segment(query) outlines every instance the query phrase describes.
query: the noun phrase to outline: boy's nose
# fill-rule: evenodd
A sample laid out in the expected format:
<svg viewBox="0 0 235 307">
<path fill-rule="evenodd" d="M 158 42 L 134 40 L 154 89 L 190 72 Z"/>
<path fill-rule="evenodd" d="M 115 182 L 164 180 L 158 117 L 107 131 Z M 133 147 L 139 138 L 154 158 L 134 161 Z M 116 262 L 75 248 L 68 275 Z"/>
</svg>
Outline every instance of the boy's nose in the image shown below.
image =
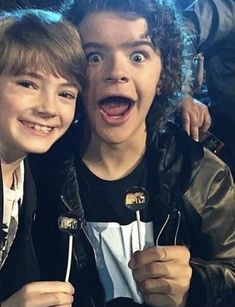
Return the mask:
<svg viewBox="0 0 235 307">
<path fill-rule="evenodd" d="M 56 102 L 55 97 L 52 95 L 47 95 L 43 94 L 45 95 L 41 95 L 40 100 L 36 106 L 35 108 L 38 114 L 43 117 L 54 117 L 57 115 Z"/>
<path fill-rule="evenodd" d="M 106 83 L 127 83 L 129 80 L 129 78 L 127 70 L 127 63 L 125 63 L 125 59 L 121 56 L 116 56 L 111 59 L 110 60 L 106 67 L 106 71 L 105 80 Z"/>
</svg>

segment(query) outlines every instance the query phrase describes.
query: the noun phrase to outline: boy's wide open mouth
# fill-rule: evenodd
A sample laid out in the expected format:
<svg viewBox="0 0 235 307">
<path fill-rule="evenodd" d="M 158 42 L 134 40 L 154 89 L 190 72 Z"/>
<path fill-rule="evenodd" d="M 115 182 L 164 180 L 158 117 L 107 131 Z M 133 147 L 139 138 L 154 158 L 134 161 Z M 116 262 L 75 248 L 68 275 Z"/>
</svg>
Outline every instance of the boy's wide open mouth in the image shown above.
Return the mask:
<svg viewBox="0 0 235 307">
<path fill-rule="evenodd" d="M 122 96 L 111 96 L 101 99 L 98 103 L 98 105 L 101 111 L 107 115 L 109 117 L 120 118 L 124 117 L 129 113 L 132 108 L 134 104 L 134 101 L 130 98 Z"/>
</svg>

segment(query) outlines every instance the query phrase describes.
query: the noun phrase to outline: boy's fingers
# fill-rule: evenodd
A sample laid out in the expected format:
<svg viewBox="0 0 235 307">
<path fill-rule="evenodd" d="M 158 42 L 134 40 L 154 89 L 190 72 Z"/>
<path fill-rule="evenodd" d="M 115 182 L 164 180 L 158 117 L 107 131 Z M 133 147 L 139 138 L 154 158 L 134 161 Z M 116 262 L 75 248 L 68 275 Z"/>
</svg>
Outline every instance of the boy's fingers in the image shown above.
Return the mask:
<svg viewBox="0 0 235 307">
<path fill-rule="evenodd" d="M 41 293 L 41 294 L 37 296 L 37 300 L 39 303 L 38 307 L 39 306 L 41 307 L 56 306 L 71 306 L 71 305 L 73 301 L 73 296 L 68 294 L 62 293 L 54 293 L 50 292 L 52 293 Z"/>
<path fill-rule="evenodd" d="M 57 281 L 44 281 L 42 282 L 33 282 L 28 284 L 24 287 L 24 291 L 29 292 L 48 293 L 58 292 L 62 292 L 72 294 L 74 293 L 74 289 L 72 285 L 70 283 Z"/>
<path fill-rule="evenodd" d="M 190 254 L 187 248 L 183 246 L 162 246 L 160 247 L 152 247 L 152 248 L 141 251 L 139 251 L 133 254 L 129 263 L 129 268 L 134 269 L 139 268 L 147 264 L 157 261 L 170 261 L 179 260 L 189 261 L 190 255 Z"/>
</svg>

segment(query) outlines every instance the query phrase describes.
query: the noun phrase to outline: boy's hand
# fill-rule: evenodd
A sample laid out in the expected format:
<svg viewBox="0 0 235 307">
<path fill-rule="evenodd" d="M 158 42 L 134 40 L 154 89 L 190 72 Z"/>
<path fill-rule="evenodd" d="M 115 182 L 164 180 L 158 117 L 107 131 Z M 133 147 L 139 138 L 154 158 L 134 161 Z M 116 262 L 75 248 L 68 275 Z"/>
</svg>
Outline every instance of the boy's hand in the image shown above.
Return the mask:
<svg viewBox="0 0 235 307">
<path fill-rule="evenodd" d="M 188 291 L 192 274 L 192 270 L 189 264 L 190 254 L 187 248 L 183 246 L 163 246 L 159 247 L 155 247 L 134 253 L 129 263 L 129 267 L 133 270 L 133 276 L 137 284 L 139 290 L 143 296 L 145 302 L 152 306 L 176 307 L 181 307 L 185 306 Z"/>
<path fill-rule="evenodd" d="M 49 306 L 58 307 L 56 306 L 65 307 L 72 307 L 74 289 L 70 283 L 54 281 L 49 281 L 47 282 L 34 282 L 27 284 L 3 302 L 1 304 L 2 307 L 51 307 Z"/>
<path fill-rule="evenodd" d="M 182 123 L 185 130 L 194 140 L 199 141 L 200 134 L 205 133 L 209 128 L 211 124 L 211 118 L 208 107 L 204 104 L 197 100 L 190 97 L 185 97 L 180 101 L 178 103 L 177 109 L 181 117 Z"/>
</svg>

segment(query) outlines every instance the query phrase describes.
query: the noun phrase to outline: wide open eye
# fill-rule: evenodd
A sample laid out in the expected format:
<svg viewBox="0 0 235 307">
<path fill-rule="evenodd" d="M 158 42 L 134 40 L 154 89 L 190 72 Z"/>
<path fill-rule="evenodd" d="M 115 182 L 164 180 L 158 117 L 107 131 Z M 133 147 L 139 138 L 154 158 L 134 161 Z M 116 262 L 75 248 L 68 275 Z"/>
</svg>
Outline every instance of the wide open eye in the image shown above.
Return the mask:
<svg viewBox="0 0 235 307">
<path fill-rule="evenodd" d="M 130 59 L 132 62 L 139 63 L 143 62 L 146 58 L 146 55 L 142 52 L 134 52 L 130 57 Z"/>
<path fill-rule="evenodd" d="M 98 63 L 102 61 L 102 56 L 98 53 L 89 53 L 91 54 L 87 54 L 86 57 L 86 58 L 89 63 Z"/>
</svg>

